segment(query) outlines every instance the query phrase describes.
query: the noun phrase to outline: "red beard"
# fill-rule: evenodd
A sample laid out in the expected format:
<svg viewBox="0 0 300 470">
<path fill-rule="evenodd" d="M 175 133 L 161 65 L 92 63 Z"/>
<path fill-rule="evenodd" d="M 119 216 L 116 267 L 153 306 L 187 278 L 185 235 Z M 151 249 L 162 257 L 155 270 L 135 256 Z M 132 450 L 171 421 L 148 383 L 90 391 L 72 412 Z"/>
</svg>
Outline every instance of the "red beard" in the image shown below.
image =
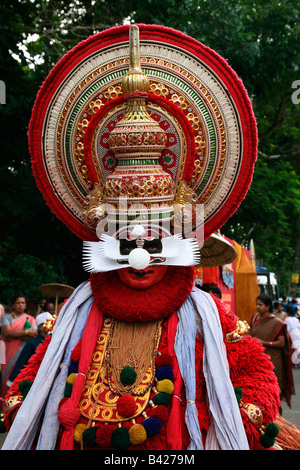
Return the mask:
<svg viewBox="0 0 300 470">
<path fill-rule="evenodd" d="M 180 307 L 184 302 L 190 293 L 194 285 L 195 273 L 193 267 L 176 267 L 170 266 L 162 280 L 157 284 L 147 289 L 139 290 L 131 288 L 121 281 L 116 271 L 112 271 L 104 273 L 92 273 L 90 277 L 91 286 L 94 298 L 99 308 L 104 315 L 119 319 L 125 321 L 134 321 L 145 322 L 157 319 L 166 318 Z"/>
</svg>

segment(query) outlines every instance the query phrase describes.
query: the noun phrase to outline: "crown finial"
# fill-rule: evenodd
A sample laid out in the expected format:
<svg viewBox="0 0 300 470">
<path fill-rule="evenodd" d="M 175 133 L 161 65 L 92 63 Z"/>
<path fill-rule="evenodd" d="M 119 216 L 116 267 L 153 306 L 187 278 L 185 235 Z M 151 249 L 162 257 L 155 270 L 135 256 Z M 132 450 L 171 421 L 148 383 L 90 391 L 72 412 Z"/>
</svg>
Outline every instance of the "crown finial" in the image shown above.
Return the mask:
<svg viewBox="0 0 300 470">
<path fill-rule="evenodd" d="M 129 69 L 122 82 L 122 90 L 124 94 L 129 93 L 133 93 L 137 91 L 142 92 L 148 92 L 149 88 L 149 80 L 147 76 L 142 71 L 140 61 L 140 52 L 139 29 L 137 25 L 131 25 L 129 32 L 129 52 L 130 64 Z"/>
</svg>

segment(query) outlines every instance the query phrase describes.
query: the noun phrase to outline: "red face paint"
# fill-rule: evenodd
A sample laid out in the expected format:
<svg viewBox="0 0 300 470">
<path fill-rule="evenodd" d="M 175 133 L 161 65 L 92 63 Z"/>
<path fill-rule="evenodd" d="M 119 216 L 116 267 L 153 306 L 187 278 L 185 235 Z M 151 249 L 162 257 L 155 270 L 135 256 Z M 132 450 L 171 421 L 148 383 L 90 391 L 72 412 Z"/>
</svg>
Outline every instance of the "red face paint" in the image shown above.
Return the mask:
<svg viewBox="0 0 300 470">
<path fill-rule="evenodd" d="M 134 289 L 143 290 L 151 287 L 161 281 L 165 274 L 169 266 L 163 265 L 155 266 L 149 266 L 143 270 L 137 270 L 130 267 L 122 269 L 117 270 L 119 277 L 123 283 Z"/>
</svg>

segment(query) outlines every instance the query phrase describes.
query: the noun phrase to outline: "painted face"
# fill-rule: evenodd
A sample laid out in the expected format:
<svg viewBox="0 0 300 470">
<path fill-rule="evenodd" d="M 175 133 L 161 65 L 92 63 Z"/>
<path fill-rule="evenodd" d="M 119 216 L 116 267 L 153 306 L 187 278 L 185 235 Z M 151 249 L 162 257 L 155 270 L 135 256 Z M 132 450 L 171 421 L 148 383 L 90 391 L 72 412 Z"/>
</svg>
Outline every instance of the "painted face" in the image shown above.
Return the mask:
<svg viewBox="0 0 300 470">
<path fill-rule="evenodd" d="M 134 289 L 141 290 L 149 288 L 161 281 L 165 274 L 169 266 L 163 265 L 156 265 L 154 266 L 149 266 L 143 270 L 137 270 L 131 267 L 118 270 L 117 272 L 122 282 L 130 287 Z"/>
</svg>

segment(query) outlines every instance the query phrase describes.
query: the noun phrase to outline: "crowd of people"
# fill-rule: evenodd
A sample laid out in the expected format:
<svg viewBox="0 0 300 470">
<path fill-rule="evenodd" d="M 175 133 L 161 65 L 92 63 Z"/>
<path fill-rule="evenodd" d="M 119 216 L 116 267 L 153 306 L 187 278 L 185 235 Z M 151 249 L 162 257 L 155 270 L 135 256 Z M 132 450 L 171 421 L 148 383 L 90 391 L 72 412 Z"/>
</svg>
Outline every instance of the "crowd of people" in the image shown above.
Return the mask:
<svg viewBox="0 0 300 470">
<path fill-rule="evenodd" d="M 38 305 L 36 310 L 33 314 L 28 312 L 26 297 L 20 294 L 13 297 L 11 308 L 6 312 L 2 304 L 0 309 L 1 341 L 1 351 L 0 358 L 1 376 L 0 397 L 4 398 L 11 385 L 18 374 L 27 363 L 30 358 L 35 352 L 39 344 L 43 341 L 47 334 L 47 330 L 43 327 L 47 319 L 52 319 L 55 312 L 55 307 L 53 301 L 46 299 L 42 299 Z"/>
<path fill-rule="evenodd" d="M 292 351 L 292 363 L 294 367 L 300 367 L 300 315 L 298 310 L 298 306 L 297 299 L 293 298 L 294 299 L 288 300 L 284 296 L 282 301 L 274 302 L 273 306 L 274 310 L 274 315 L 282 320 L 286 325 L 291 345 Z"/>
</svg>

